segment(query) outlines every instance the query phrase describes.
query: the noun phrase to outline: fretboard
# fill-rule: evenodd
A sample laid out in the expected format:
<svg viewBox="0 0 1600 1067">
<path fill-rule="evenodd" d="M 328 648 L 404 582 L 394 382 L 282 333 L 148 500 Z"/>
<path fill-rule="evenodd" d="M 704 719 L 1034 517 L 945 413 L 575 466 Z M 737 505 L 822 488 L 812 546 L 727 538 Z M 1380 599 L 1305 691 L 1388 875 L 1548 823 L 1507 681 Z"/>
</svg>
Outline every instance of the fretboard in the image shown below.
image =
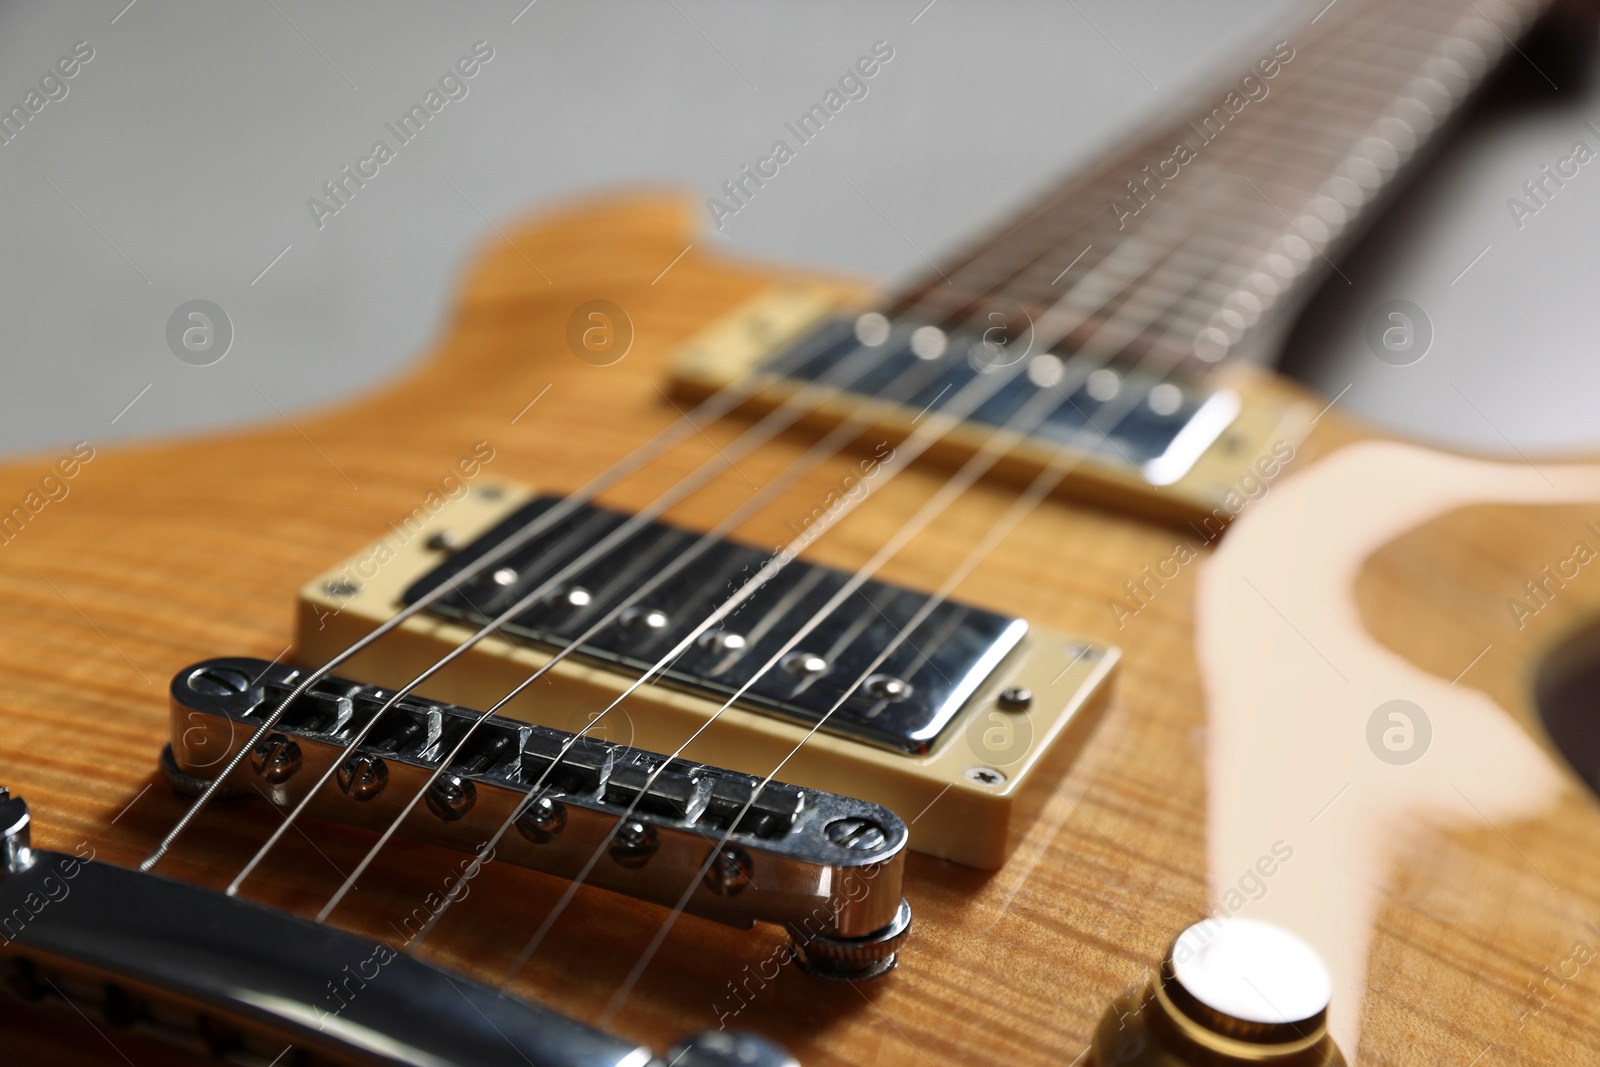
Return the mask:
<svg viewBox="0 0 1600 1067">
<path fill-rule="evenodd" d="M 1063 183 L 897 296 L 887 311 L 945 325 L 978 319 L 996 303 L 1024 308 L 1036 333 L 1059 341 L 1061 348 L 1103 356 L 1141 358 L 1198 371 L 1231 356 L 1256 355 L 1310 284 L 1332 270 L 1339 251 L 1544 8 L 1543 0 L 1337 0 L 1319 11 L 1315 4 L 1276 38 L 1240 59 L 1223 81 L 1196 95 L 1184 118 L 1142 131 L 1103 162 Z"/>
</svg>

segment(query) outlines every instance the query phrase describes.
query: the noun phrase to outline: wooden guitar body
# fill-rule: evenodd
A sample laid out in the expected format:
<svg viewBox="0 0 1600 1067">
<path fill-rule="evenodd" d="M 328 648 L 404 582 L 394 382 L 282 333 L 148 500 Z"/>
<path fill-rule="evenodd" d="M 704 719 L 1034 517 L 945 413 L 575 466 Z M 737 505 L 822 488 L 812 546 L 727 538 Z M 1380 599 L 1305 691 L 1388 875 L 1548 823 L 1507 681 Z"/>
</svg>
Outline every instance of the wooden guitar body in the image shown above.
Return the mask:
<svg viewBox="0 0 1600 1067">
<path fill-rule="evenodd" d="M 156 756 L 170 735 L 167 681 L 183 666 L 213 655 L 289 656 L 296 589 L 412 510 L 479 440 L 493 445 L 489 473 L 560 493 L 575 488 L 680 414 L 661 391 L 674 347 L 767 286 L 800 275 L 705 252 L 677 198 L 639 195 L 586 204 L 509 232 L 471 273 L 446 337 L 405 379 L 362 401 L 205 440 L 100 447 L 0 551 L 0 774 L 33 808 L 35 844 L 132 867 L 185 810 L 156 774 Z M 905 886 L 918 923 L 895 974 L 875 983 L 828 983 L 784 963 L 779 935 L 682 918 L 623 1005 L 609 1001 L 666 916 L 664 910 L 585 887 L 511 990 L 660 1049 L 688 1030 L 749 1027 L 784 1043 L 804 1064 L 1078 1063 L 1107 1004 L 1155 966 L 1175 934 L 1213 909 L 1239 876 L 1215 870 L 1218 808 L 1219 726 L 1240 729 L 1237 707 L 1207 707 L 1252 652 L 1250 631 L 1197 633 L 1197 621 L 1227 616 L 1196 600 L 1218 553 L 1255 521 L 1248 509 L 1216 549 L 1188 530 L 1050 498 L 959 589 L 964 599 L 1122 647 L 1125 661 L 1103 724 L 1054 787 L 1014 856 L 995 873 L 910 855 Z M 1366 559 L 1347 594 L 1375 644 L 1419 672 L 1499 707 L 1552 784 L 1501 803 L 1476 793 L 1471 768 L 1450 779 L 1481 819 L 1430 805 L 1425 789 L 1396 804 L 1384 851 L 1319 835 L 1378 833 L 1367 778 L 1301 814 L 1264 773 L 1259 805 L 1282 807 L 1292 859 L 1245 883 L 1244 895 L 1282 911 L 1316 898 L 1296 872 L 1315 869 L 1325 888 L 1359 872 L 1371 908 L 1351 910 L 1365 943 L 1336 969 L 1336 1033 L 1359 1064 L 1573 1064 L 1594 1061 L 1600 1037 L 1593 961 L 1600 922 L 1600 809 L 1546 741 L 1531 699 L 1541 658 L 1600 606 L 1600 579 L 1583 570 L 1538 601 L 1523 586 L 1571 555 L 1600 508 L 1550 468 L 1563 502 L 1514 508 L 1496 490 L 1396 535 Z M 502 864 L 489 864 L 424 949 L 448 967 L 495 982 L 564 890 L 563 882 Z M 368 833 L 308 822 L 259 870 L 244 895 L 292 912 L 314 913 L 371 844 Z M 387 847 L 333 920 L 374 939 L 394 939 L 394 922 L 457 870 L 458 855 L 398 839 Z M 160 868 L 164 874 L 210 886 L 225 886 L 281 817 L 259 801 L 208 809 Z M 1015 483 L 981 482 L 883 572 L 914 589 L 933 589 L 1017 493 Z M 946 466 L 915 464 L 819 542 L 808 559 L 857 566 L 949 475 Z M 9 1063 L 184 1062 L 127 1035 L 75 1025 L 39 1032 L 7 1008 Z M 791 432 L 670 513 L 673 521 L 704 530 L 803 451 L 814 435 Z M 1344 672 L 1360 722 L 1382 701 L 1263 577 L 1256 592 L 1313 647 L 1291 666 L 1312 695 L 1340 686 L 1317 658 Z M 624 308 L 635 334 L 625 358 L 604 367 L 576 358 L 566 340 L 572 310 L 596 299 Z M 603 499 L 636 510 L 741 428 L 735 417 L 711 426 Z M 1373 436 L 1332 408 L 1254 509 L 1289 508 L 1288 491 L 1333 452 Z M 1130 601 L 1124 586 L 1187 539 L 1200 554 L 1146 599 Z M 44 454 L 0 467 L 0 504 L 23 502 L 58 459 Z M 1284 744 L 1271 757 L 1316 783 L 1350 753 Z M 848 453 L 814 470 L 789 497 L 800 514 L 856 466 Z M 783 541 L 785 508 L 772 508 L 736 535 L 755 544 Z M 1328 520 L 1358 525 L 1371 494 L 1328 498 Z M 1443 760 L 1462 718 L 1439 706 L 1431 724 Z M 1372 759 L 1362 774 L 1404 773 Z M 1319 548 L 1301 566 L 1326 566 Z"/>
</svg>

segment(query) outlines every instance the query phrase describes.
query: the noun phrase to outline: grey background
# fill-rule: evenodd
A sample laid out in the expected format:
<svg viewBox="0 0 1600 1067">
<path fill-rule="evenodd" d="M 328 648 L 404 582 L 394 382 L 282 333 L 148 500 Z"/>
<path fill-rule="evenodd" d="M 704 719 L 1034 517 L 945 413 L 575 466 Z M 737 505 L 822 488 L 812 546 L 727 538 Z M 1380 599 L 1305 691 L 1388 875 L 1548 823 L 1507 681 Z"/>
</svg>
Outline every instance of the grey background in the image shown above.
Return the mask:
<svg viewBox="0 0 1600 1067">
<path fill-rule="evenodd" d="M 675 186 L 701 201 L 757 157 L 877 39 L 896 53 L 858 100 L 720 232 L 707 228 L 704 246 L 889 279 L 904 276 L 1164 107 L 1207 71 L 1284 23 L 1291 38 L 1325 3 L 1141 0 L 742 3 L 677 0 L 322 4 L 310 0 L 93 2 L 11 5 L 0 11 L 0 105 L 9 110 L 75 41 L 89 40 L 96 55 L 15 141 L 0 147 L 0 322 L 0 451 L 162 435 L 278 417 L 361 392 L 420 356 L 444 327 L 459 277 L 501 226 L 568 198 L 628 186 Z M 1580 137 L 1599 147 L 1600 93 L 1565 85 L 1562 92 L 1481 118 L 1360 251 L 1314 305 L 1293 342 L 1295 370 L 1344 406 L 1428 439 L 1488 451 L 1538 453 L 1600 443 L 1590 410 L 1600 367 L 1592 357 L 1600 162 L 1592 163 L 1519 232 L 1504 200 Z M 426 129 L 319 231 L 305 202 L 377 138 L 480 38 L 495 56 Z M 1398 297 L 1421 305 L 1435 324 L 1434 348 L 1418 365 L 1398 369 L 1376 361 L 1361 338 L 1370 309 Z M 233 349 L 216 366 L 190 367 L 164 341 L 169 314 L 190 299 L 214 300 L 232 317 Z"/>
</svg>

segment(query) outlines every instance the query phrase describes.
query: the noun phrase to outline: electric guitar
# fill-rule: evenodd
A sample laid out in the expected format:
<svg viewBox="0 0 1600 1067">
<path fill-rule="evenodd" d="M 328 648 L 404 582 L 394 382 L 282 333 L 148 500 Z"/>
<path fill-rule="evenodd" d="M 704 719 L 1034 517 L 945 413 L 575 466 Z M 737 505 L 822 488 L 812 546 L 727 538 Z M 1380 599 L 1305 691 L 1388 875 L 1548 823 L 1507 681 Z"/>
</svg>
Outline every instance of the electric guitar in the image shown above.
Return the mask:
<svg viewBox="0 0 1600 1067">
<path fill-rule="evenodd" d="M 363 401 L 210 439 L 111 448 L 92 441 L 0 466 L 0 828 L 0 1022 L 14 1063 L 467 1064 L 1543 1064 L 1592 1062 L 1600 1035 L 1592 972 L 1600 942 L 1600 734 L 1594 724 L 1600 464 L 1449 456 L 1379 434 L 1267 369 L 1296 307 L 1545 11 L 1533 0 L 1345 0 L 1311 6 L 1192 101 L 895 293 L 705 252 L 693 204 L 648 193 L 579 203 L 505 230 L 466 279 L 449 335 L 417 370 Z M 1401 365 L 1427 355 L 1425 324 L 1400 305 L 1380 310 L 1374 355 Z"/>
</svg>

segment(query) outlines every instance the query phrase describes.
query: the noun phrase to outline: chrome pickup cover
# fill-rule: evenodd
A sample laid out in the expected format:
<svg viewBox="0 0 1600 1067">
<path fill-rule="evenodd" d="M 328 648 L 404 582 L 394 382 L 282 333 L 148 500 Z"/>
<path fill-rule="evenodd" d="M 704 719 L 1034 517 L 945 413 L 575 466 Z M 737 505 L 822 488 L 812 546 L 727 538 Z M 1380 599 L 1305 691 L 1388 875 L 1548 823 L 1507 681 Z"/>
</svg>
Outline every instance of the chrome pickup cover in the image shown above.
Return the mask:
<svg viewBox="0 0 1600 1067">
<path fill-rule="evenodd" d="M 753 681 L 740 697 L 740 704 L 812 725 L 826 717 L 823 730 L 916 756 L 929 752 L 968 699 L 1027 632 L 1027 622 L 951 601 L 940 602 L 864 684 L 829 716 L 828 712 L 881 651 L 899 637 L 928 596 L 882 582 L 870 580 L 782 662 Z M 724 700 L 744 686 L 851 577 L 846 573 L 795 559 L 728 617 L 721 633 L 711 633 L 673 662 L 660 677 L 665 682 Z M 768 561 L 768 552 L 720 540 L 581 646 L 582 656 L 638 674 L 647 670 Z M 665 524 L 649 523 L 616 550 L 576 573 L 565 586 L 504 625 L 501 632 L 562 648 L 627 598 L 635 587 L 688 552 L 699 536 Z M 623 513 L 584 505 L 546 532 L 429 610 L 477 623 L 503 611 L 629 519 Z M 520 509 L 406 590 L 404 601 L 409 604 L 450 579 L 557 503 L 558 497 L 541 497 Z"/>
<path fill-rule="evenodd" d="M 493 840 L 493 859 L 572 879 L 588 868 L 586 882 L 640 899 L 675 907 L 692 885 L 686 911 L 732 925 L 785 924 L 808 957 L 893 928 L 903 937 L 901 880 L 908 829 L 895 814 L 876 804 L 668 757 L 492 715 L 477 726 L 400 827 L 402 835 L 474 853 Z M 382 831 L 412 801 L 481 715 L 475 711 L 411 695 L 389 708 L 357 750 L 349 743 L 395 692 L 329 677 L 321 680 L 290 706 L 233 774 L 232 793 L 267 796 L 276 805 L 296 804 L 336 761 L 340 769 L 307 810 L 320 818 Z M 250 658 L 218 658 L 185 668 L 172 681 L 172 745 L 162 763 L 175 790 L 190 791 L 243 746 L 306 675 L 301 669 Z M 716 860 L 706 869 L 713 848 L 726 837 Z"/>
</svg>

